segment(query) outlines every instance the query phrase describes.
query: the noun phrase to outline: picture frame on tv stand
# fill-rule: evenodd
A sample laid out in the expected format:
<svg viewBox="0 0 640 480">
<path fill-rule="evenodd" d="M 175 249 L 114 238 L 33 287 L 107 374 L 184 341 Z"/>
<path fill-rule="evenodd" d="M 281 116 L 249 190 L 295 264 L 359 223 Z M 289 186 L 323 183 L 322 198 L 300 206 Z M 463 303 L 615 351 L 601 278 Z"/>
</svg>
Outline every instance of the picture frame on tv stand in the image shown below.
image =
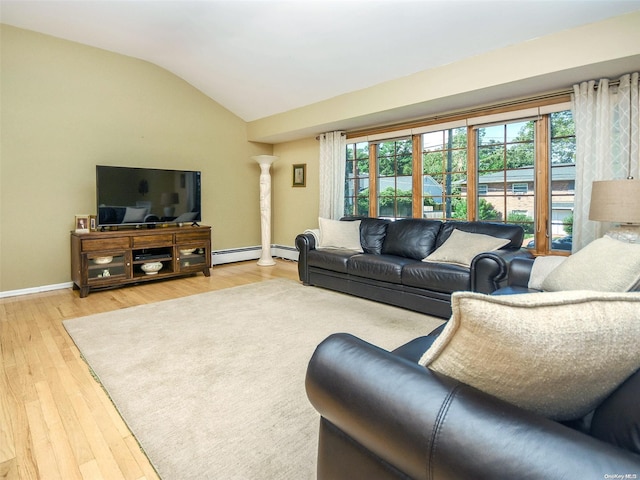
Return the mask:
<svg viewBox="0 0 640 480">
<path fill-rule="evenodd" d="M 90 215 L 86 214 L 75 214 L 75 233 L 88 233 L 90 230 Z"/>
</svg>

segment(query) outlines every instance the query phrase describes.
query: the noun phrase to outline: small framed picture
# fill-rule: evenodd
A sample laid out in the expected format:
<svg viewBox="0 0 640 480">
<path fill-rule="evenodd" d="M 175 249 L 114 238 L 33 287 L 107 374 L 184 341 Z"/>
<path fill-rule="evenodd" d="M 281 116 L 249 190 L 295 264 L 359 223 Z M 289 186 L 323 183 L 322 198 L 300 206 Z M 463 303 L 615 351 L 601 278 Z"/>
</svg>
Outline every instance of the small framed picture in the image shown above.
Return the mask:
<svg viewBox="0 0 640 480">
<path fill-rule="evenodd" d="M 292 170 L 293 174 L 293 178 L 292 187 L 306 187 L 306 164 L 294 164 Z"/>
<path fill-rule="evenodd" d="M 97 216 L 95 215 L 90 215 L 89 225 L 90 231 L 97 231 Z"/>
<path fill-rule="evenodd" d="M 75 233 L 88 233 L 90 226 L 90 215 L 75 215 Z"/>
</svg>

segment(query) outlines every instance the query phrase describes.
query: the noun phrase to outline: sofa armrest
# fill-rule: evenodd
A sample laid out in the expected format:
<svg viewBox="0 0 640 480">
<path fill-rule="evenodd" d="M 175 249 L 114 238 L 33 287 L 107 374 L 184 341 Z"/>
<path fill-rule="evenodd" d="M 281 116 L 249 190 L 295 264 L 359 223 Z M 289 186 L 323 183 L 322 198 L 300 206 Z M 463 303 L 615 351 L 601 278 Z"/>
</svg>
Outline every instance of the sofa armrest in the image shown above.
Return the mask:
<svg viewBox="0 0 640 480">
<path fill-rule="evenodd" d="M 372 454 L 414 479 L 481 479 L 510 478 L 529 479 L 552 478 L 602 478 L 610 472 L 640 473 L 640 457 L 602 442 L 557 423 L 522 410 L 445 376 L 436 373 L 347 334 L 336 334 L 329 337 L 318 346 L 308 366 L 306 384 L 308 398 L 322 416 Z"/>
<path fill-rule="evenodd" d="M 309 283 L 308 264 L 308 252 L 316 248 L 315 242 L 315 238 L 312 234 L 306 233 L 296 235 L 295 243 L 296 247 L 299 252 L 298 265 L 298 271 L 300 280 L 307 286 Z"/>
<path fill-rule="evenodd" d="M 503 249 L 481 253 L 474 258 L 471 264 L 471 291 L 488 294 L 506 285 L 508 278 L 510 265 L 516 258 L 534 258 L 527 250 L 519 249 Z"/>
<path fill-rule="evenodd" d="M 514 258 L 510 264 L 508 275 L 508 286 L 528 288 L 529 280 L 535 259 L 532 255 L 531 257 L 522 257 Z"/>
</svg>

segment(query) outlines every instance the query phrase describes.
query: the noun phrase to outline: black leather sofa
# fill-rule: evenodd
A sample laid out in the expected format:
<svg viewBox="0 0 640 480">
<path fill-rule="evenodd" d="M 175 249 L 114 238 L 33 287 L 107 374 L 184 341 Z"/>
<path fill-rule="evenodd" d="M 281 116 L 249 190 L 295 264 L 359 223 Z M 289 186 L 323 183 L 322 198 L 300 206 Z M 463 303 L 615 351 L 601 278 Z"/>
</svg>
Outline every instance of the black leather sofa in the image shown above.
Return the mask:
<svg viewBox="0 0 640 480">
<path fill-rule="evenodd" d="M 448 377 L 433 372 L 417 363 L 438 333 L 440 329 L 389 352 L 347 334 L 334 334 L 318 346 L 308 366 L 306 384 L 308 398 L 321 415 L 318 453 L 317 480 L 381 480 L 402 479 L 459 480 L 505 479 L 534 480 L 560 479 L 569 480 L 640 479 L 640 370 L 634 374 L 587 417 L 562 424 L 525 411 Z"/>
<path fill-rule="evenodd" d="M 299 277 L 303 284 L 322 287 L 448 319 L 451 313 L 451 292 L 464 290 L 485 293 L 490 293 L 506 285 L 509 264 L 516 257 L 531 257 L 529 253 L 521 248 L 524 232 L 521 226 L 486 222 L 442 221 L 423 219 L 404 219 L 393 221 L 375 218 L 357 218 L 361 220 L 360 237 L 363 253 L 356 253 L 352 250 L 340 249 L 317 249 L 314 235 L 309 233 L 299 234 L 294 241 L 299 252 L 298 267 Z M 474 258 L 469 267 L 448 263 L 429 263 L 420 261 L 445 243 L 454 229 L 508 239 L 509 243 L 499 250 L 481 253 Z M 344 222 L 357 219 L 344 217 Z"/>
</svg>

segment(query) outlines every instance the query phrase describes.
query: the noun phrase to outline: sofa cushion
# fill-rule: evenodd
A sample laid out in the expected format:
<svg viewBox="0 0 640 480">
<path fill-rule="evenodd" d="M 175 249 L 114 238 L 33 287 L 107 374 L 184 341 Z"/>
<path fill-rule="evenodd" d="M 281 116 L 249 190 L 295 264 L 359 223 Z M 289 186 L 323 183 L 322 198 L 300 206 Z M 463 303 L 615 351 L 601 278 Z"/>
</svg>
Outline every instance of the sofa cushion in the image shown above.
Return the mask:
<svg viewBox="0 0 640 480">
<path fill-rule="evenodd" d="M 363 252 L 360 242 L 360 220 L 346 222 L 319 217 L 320 243 L 317 248 L 339 248 L 348 249 L 360 252 Z"/>
<path fill-rule="evenodd" d="M 548 274 L 542 283 L 542 289 L 546 291 L 578 290 L 585 289 L 601 291 L 622 292 L 637 289 L 640 282 L 640 244 L 635 244 L 624 242 L 605 236 L 594 241 L 569 257 L 560 265 Z"/>
<path fill-rule="evenodd" d="M 376 254 L 378 255 L 382 253 L 382 248 L 387 231 L 388 226 L 391 222 L 391 220 L 374 218 L 361 218 L 360 235 L 360 239 L 362 247 L 365 253 Z"/>
<path fill-rule="evenodd" d="M 630 377 L 596 409 L 591 424 L 591 434 L 595 437 L 640 455 L 640 408 L 638 408 L 638 399 L 640 399 L 640 369 Z"/>
<path fill-rule="evenodd" d="M 509 243 L 509 239 L 499 238 L 484 234 L 470 233 L 461 230 L 455 229 L 451 233 L 445 242 L 422 261 L 426 262 L 439 262 L 456 264 L 462 266 L 469 267 L 473 259 L 480 253 L 499 249 Z"/>
<path fill-rule="evenodd" d="M 444 222 L 436 241 L 436 248 L 439 248 L 449 237 L 454 230 L 458 230 L 470 233 L 475 233 L 489 235 L 493 237 L 508 239 L 509 243 L 503 248 L 521 248 L 524 236 L 524 231 L 522 227 L 518 225 L 488 222 L 470 221 L 451 221 Z"/>
<path fill-rule="evenodd" d="M 387 228 L 387 232 L 382 249 L 382 254 L 394 255 L 413 259 L 417 260 L 421 260 L 430 254 L 435 248 L 436 239 L 442 223 L 437 220 L 415 219 L 402 219 L 390 223 Z"/>
<path fill-rule="evenodd" d="M 422 357 L 419 363 L 520 407 L 557 420 L 568 420 L 582 417 L 598 405 L 630 375 L 640 367 L 640 351 L 637 347 L 637 339 L 640 334 L 640 293 L 571 292 L 546 292 L 506 296 L 492 296 L 469 292 L 457 292 L 452 295 L 452 315 L 443 332 Z"/>
<path fill-rule="evenodd" d="M 470 272 L 469 268 L 454 264 L 440 263 L 430 263 L 420 262 L 405 266 L 402 271 L 402 282 L 404 285 L 436 291 L 449 293 L 455 291 L 470 289 Z"/>
<path fill-rule="evenodd" d="M 325 250 L 321 249 L 313 249 L 308 252 L 307 259 L 307 263 L 309 267 L 315 267 L 346 274 L 347 272 L 347 263 L 349 258 L 359 253 L 346 249 L 329 249 Z"/>
<path fill-rule="evenodd" d="M 350 257 L 347 262 L 347 272 L 351 275 L 389 282 L 396 284 L 400 284 L 403 267 L 408 264 L 414 263 L 417 261 L 404 257 L 385 255 L 357 254 Z"/>
</svg>

